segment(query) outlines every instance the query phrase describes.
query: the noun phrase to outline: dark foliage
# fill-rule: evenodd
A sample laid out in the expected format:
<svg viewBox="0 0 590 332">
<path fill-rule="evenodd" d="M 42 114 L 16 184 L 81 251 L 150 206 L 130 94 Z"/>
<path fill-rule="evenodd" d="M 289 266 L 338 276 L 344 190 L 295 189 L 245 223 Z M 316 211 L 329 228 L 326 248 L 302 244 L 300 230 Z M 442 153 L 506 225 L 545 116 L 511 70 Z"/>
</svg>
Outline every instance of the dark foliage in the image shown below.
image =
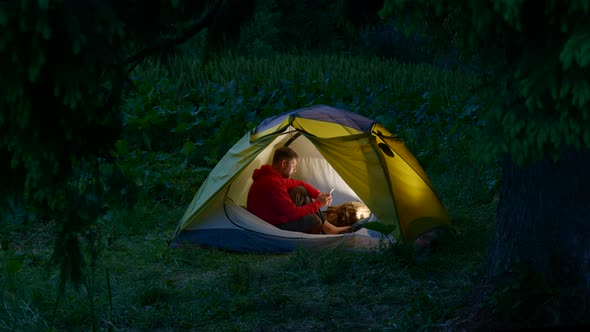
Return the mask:
<svg viewBox="0 0 590 332">
<path fill-rule="evenodd" d="M 18 211 L 27 210 L 40 215 L 54 215 L 60 220 L 60 231 L 56 244 L 55 257 L 62 265 L 63 280 L 79 280 L 83 261 L 79 248 L 83 244 L 90 247 L 92 240 L 84 241 L 92 234 L 91 227 L 109 208 L 133 203 L 134 185 L 125 180 L 112 154 L 113 145 L 122 133 L 121 97 L 124 92 L 123 84 L 127 78 L 127 58 L 142 49 L 152 47 L 151 55 L 163 46 L 153 47 L 153 41 L 169 38 L 197 21 L 209 7 L 209 2 L 179 1 L 152 1 L 148 3 L 133 0 L 125 1 L 64 1 L 9 2 L 0 6 L 0 70 L 4 78 L 0 81 L 0 129 L 3 133 L 0 143 L 0 170 L 3 182 L 0 199 L 3 219 L 1 224 L 24 221 L 14 216 Z M 27 213 L 30 218 L 35 219 L 35 214 Z M 175 43 L 167 43 L 165 47 L 172 47 Z M 141 56 L 133 61 L 141 61 Z"/>
</svg>

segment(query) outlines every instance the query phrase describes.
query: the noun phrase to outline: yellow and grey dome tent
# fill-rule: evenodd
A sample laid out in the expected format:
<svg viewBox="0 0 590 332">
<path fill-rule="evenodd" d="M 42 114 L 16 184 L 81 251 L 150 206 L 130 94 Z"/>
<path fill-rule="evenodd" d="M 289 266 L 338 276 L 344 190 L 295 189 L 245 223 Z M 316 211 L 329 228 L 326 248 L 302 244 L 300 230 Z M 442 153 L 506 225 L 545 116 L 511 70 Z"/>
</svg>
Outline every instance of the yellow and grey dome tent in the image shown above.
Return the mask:
<svg viewBox="0 0 590 332">
<path fill-rule="evenodd" d="M 382 234 L 364 229 L 351 233 L 334 235 L 308 234 L 280 230 L 248 212 L 245 207 L 253 171 L 264 164 L 270 164 L 274 150 L 278 147 L 287 145 L 298 153 L 298 168 L 293 177 L 307 182 L 325 193 L 335 186 L 333 205 L 349 201 L 362 201 L 371 211 L 373 220 L 398 226 L 394 238 L 412 242 L 422 233 L 436 227 L 450 227 L 449 218 L 430 181 L 416 159 L 404 144 L 379 123 L 356 113 L 323 105 L 309 107 L 291 111 L 265 119 L 259 125 L 244 136 L 226 153 L 204 181 L 181 219 L 171 242 L 172 247 L 188 244 L 239 251 L 262 252 L 287 252 L 299 248 L 332 248 L 340 246 L 358 248 L 377 247 L 383 239 Z"/>
</svg>

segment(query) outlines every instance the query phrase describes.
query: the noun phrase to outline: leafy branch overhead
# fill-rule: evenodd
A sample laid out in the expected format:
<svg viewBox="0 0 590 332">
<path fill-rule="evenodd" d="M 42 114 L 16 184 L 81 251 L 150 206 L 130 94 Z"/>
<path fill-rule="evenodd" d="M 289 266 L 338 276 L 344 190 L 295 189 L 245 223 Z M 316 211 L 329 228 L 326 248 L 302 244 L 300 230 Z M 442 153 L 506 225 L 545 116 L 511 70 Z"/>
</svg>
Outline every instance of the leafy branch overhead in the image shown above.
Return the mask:
<svg viewBox="0 0 590 332">
<path fill-rule="evenodd" d="M 487 114 L 488 131 L 482 142 L 484 159 L 491 160 L 507 153 L 520 163 L 539 160 L 545 153 L 557 158 L 563 149 L 589 149 L 590 144 L 590 86 L 588 79 L 590 72 L 590 6 L 587 1 L 517 1 L 511 2 L 498 0 L 485 2 L 474 0 L 452 1 L 425 1 L 387 0 L 380 13 L 382 17 L 396 17 L 403 26 L 416 28 L 423 22 L 430 22 L 429 33 L 439 34 L 443 32 L 454 43 L 462 49 L 476 55 L 494 77 L 488 77 L 486 84 L 494 86 L 498 98 Z"/>
<path fill-rule="evenodd" d="M 69 255 L 55 255 L 62 263 L 64 276 L 74 280 L 79 279 L 82 258 L 76 250 L 91 231 L 93 223 L 114 204 L 133 202 L 134 184 L 126 181 L 112 156 L 115 142 L 121 137 L 123 125 L 120 107 L 124 91 L 123 83 L 127 78 L 128 70 L 149 56 L 182 43 L 207 27 L 222 28 L 224 24 L 241 24 L 241 20 L 223 23 L 221 12 L 249 2 L 231 1 L 196 1 L 162 0 L 145 3 L 132 0 L 120 1 L 90 0 L 86 1 L 62 0 L 58 1 L 13 1 L 0 4 L 0 70 L 2 77 L 0 84 L 0 130 L 4 133 L 0 139 L 0 170 L 4 175 L 0 192 L 0 209 L 7 218 L 23 207 L 40 215 L 61 214 L 64 218 L 56 244 L 56 253 L 67 251 Z M 248 19 L 248 11 L 242 11 L 242 20 Z M 154 44 L 152 40 L 162 40 Z"/>
</svg>

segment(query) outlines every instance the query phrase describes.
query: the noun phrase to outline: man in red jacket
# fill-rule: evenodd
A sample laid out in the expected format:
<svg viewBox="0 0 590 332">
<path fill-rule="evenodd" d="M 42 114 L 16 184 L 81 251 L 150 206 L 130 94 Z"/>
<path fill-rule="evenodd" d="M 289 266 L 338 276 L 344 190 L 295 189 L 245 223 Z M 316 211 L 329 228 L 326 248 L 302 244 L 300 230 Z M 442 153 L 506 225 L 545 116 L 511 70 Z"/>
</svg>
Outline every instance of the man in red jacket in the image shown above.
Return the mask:
<svg viewBox="0 0 590 332">
<path fill-rule="evenodd" d="M 290 178 L 296 169 L 298 156 L 293 150 L 287 147 L 280 147 L 274 152 L 272 165 L 264 165 L 254 171 L 252 177 L 253 183 L 249 190 L 247 201 L 247 210 L 280 229 L 315 234 L 337 234 L 349 231 L 351 226 L 338 227 L 326 222 L 320 208 L 331 205 L 332 199 L 331 194 L 321 192 L 309 184 L 302 181 Z"/>
</svg>

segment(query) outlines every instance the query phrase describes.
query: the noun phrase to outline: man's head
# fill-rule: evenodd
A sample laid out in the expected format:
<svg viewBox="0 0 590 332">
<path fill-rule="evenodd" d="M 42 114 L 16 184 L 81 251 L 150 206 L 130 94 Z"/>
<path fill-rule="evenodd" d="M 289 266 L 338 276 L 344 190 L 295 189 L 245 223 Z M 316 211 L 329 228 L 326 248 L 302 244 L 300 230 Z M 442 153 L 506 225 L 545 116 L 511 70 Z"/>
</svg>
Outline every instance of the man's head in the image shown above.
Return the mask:
<svg viewBox="0 0 590 332">
<path fill-rule="evenodd" d="M 273 157 L 272 166 L 276 171 L 284 177 L 288 178 L 295 172 L 297 165 L 297 160 L 298 156 L 296 152 L 288 147 L 284 146 L 275 150 Z"/>
</svg>

